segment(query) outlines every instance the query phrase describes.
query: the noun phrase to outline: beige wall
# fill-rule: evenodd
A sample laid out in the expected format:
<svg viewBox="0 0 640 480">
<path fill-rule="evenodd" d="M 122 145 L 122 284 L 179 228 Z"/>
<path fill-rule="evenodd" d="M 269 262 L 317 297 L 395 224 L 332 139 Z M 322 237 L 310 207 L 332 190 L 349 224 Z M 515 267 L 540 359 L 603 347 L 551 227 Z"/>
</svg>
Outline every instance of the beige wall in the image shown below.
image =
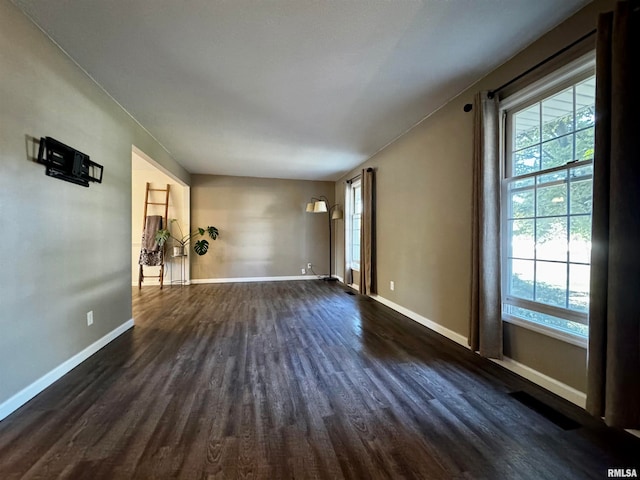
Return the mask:
<svg viewBox="0 0 640 480">
<path fill-rule="evenodd" d="M 193 175 L 191 192 L 191 218 L 192 228 L 212 225 L 218 227 L 221 236 L 215 242 L 211 242 L 210 251 L 204 256 L 191 255 L 191 269 L 192 279 L 292 276 L 301 276 L 301 270 L 311 261 L 317 274 L 326 274 L 328 269 L 328 221 L 326 215 L 305 213 L 305 206 L 311 197 L 323 195 L 333 201 L 334 191 L 334 182 L 322 182 L 205 175 Z"/>
<path fill-rule="evenodd" d="M 585 348 L 565 343 L 539 333 L 510 324 L 504 323 L 504 353 L 507 357 L 512 358 L 538 371 L 546 373 L 561 382 L 571 386 L 582 392 L 586 392 L 586 376 L 587 352 Z"/>
<path fill-rule="evenodd" d="M 170 157 L 167 152 L 99 88 L 8 0 L 0 0 L 0 217 L 3 229 L 2 275 L 0 281 L 0 405 L 19 391 L 131 318 L 131 151 L 134 144 L 187 183 L 190 175 Z M 86 188 L 45 176 L 44 167 L 32 161 L 38 147 L 30 139 L 51 136 L 88 154 L 104 167 L 104 182 Z M 86 326 L 86 312 L 94 310 L 94 326 Z"/>
<path fill-rule="evenodd" d="M 188 196 L 188 189 L 169 176 L 148 163 L 134 152 L 133 156 L 131 205 L 132 219 L 131 257 L 132 261 L 132 285 L 138 286 L 139 266 L 138 262 L 141 248 L 141 237 L 142 237 L 146 183 L 150 182 L 150 188 L 165 189 L 167 184 L 170 185 L 168 214 L 169 221 L 173 218 L 178 219 L 181 228 L 187 233 L 189 225 Z M 165 260 L 165 284 L 175 281 L 181 281 L 181 264 L 180 259 L 173 259 L 169 248 Z M 150 192 L 149 201 L 155 203 L 165 202 L 165 192 Z M 164 215 L 164 205 L 149 205 L 147 215 Z M 159 274 L 160 267 L 145 267 L 144 271 L 146 276 L 154 276 Z M 142 286 L 156 286 L 160 283 L 157 278 L 148 278 Z M 178 232 L 174 225 L 170 231 Z M 170 240 L 168 247 L 173 245 Z"/>
<path fill-rule="evenodd" d="M 358 173 L 360 168 L 371 166 L 377 168 L 377 187 L 378 291 L 380 295 L 466 337 L 468 333 L 470 294 L 470 277 L 473 114 L 463 112 L 464 104 L 472 102 L 476 91 L 495 88 L 595 28 L 598 12 L 613 9 L 614 1 L 596 1 L 555 29 L 432 115 L 415 128 L 336 183 L 336 200 L 344 203 L 344 181 Z M 505 326 L 505 351 L 514 359 L 526 365 L 581 391 L 585 391 L 586 364 L 585 350 L 513 325 Z M 344 237 L 343 233 L 335 240 L 339 252 L 343 251 Z M 340 265 L 339 275 L 343 274 L 343 258 L 341 254 L 337 260 Z M 395 283 L 395 292 L 388 289 L 392 279 Z M 593 45 L 592 38 L 585 46 Z"/>
</svg>

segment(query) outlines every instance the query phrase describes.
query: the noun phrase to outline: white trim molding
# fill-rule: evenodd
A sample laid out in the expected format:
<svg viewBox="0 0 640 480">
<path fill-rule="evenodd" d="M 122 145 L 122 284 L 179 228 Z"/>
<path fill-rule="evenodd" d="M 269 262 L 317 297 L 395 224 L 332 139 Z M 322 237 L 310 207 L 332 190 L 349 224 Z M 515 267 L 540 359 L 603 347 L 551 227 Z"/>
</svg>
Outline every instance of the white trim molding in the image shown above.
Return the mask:
<svg viewBox="0 0 640 480">
<path fill-rule="evenodd" d="M 519 375 L 584 409 L 586 406 L 586 394 L 557 380 L 527 366 L 508 357 L 504 357 L 503 360 L 490 359 L 490 360 Z"/>
<path fill-rule="evenodd" d="M 577 76 L 595 73 L 596 53 L 594 49 L 569 63 L 555 70 L 542 78 L 506 97 L 500 101 L 500 109 L 503 110 L 511 109 L 515 104 L 524 103 L 536 97 L 541 91 L 551 89 L 563 84 Z"/>
<path fill-rule="evenodd" d="M 130 319 L 67 360 L 50 371 L 11 397 L 0 405 L 0 421 L 18 409 L 70 371 L 105 346 L 114 340 L 123 333 L 134 326 L 134 320 Z"/>
<path fill-rule="evenodd" d="M 385 305 L 394 310 L 432 330 L 461 345 L 468 348 L 468 338 L 433 321 L 423 316 L 404 307 L 376 294 L 372 294 L 370 297 L 382 304 Z"/>
<path fill-rule="evenodd" d="M 532 322 L 513 316 L 503 314 L 502 320 L 505 322 L 557 339 L 576 346 L 586 349 L 588 348 L 588 338 L 580 337 L 574 334 L 566 333 L 558 329 L 548 327 L 545 325 Z"/>
<path fill-rule="evenodd" d="M 191 279 L 190 284 L 207 284 L 230 283 L 238 283 L 261 282 L 284 281 L 311 280 L 318 280 L 323 278 L 313 275 L 303 275 L 299 276 L 284 276 L 262 277 L 240 277 L 220 278 L 198 279 Z"/>
</svg>

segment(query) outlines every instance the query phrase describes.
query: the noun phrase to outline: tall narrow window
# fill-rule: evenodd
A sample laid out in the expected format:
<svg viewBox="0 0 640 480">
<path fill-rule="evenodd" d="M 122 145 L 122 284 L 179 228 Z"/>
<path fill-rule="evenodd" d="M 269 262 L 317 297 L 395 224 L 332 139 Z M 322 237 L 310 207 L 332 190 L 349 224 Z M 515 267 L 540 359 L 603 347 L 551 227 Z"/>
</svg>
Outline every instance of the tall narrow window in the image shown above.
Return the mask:
<svg viewBox="0 0 640 480">
<path fill-rule="evenodd" d="M 504 177 L 502 191 L 503 275 L 503 319 L 528 322 L 546 329 L 582 338 L 587 338 L 590 270 L 592 189 L 595 107 L 595 81 L 592 61 L 551 85 L 547 84 L 519 101 L 511 99 L 508 108 L 503 108 L 505 123 Z"/>
<path fill-rule="evenodd" d="M 351 269 L 358 271 L 360 270 L 360 241 L 361 219 L 362 206 L 361 203 L 362 197 L 361 184 L 361 180 L 357 179 L 352 182 L 351 187 L 351 198 L 350 204 L 351 208 L 350 215 L 350 242 L 349 246 L 350 252 Z"/>
</svg>

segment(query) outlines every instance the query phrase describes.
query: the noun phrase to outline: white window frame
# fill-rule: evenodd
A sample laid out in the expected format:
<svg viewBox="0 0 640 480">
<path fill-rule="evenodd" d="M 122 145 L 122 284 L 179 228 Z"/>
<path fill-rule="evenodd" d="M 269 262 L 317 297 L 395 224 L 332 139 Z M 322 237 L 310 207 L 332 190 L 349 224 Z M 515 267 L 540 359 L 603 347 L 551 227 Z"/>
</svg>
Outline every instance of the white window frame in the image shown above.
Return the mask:
<svg viewBox="0 0 640 480">
<path fill-rule="evenodd" d="M 500 132 L 501 194 L 501 225 L 503 230 L 508 210 L 508 190 L 511 166 L 510 155 L 511 125 L 508 124 L 508 112 L 515 110 L 520 110 L 538 102 L 582 80 L 595 74 L 595 50 L 571 62 L 552 73 L 500 101 L 499 112 L 502 120 Z M 501 235 L 501 251 L 502 303 L 525 308 L 530 307 L 535 303 L 535 311 L 583 324 L 588 324 L 588 314 L 514 297 L 507 296 L 508 286 L 508 264 L 506 254 L 508 247 L 507 231 L 503 231 Z M 508 314 L 503 311 L 502 320 L 561 340 L 571 344 L 586 348 L 588 344 L 588 338 L 573 334 L 538 323 Z M 570 164 L 570 168 L 593 164 L 591 159 Z M 545 173 L 569 168 L 566 165 L 547 170 L 545 168 Z M 534 177 L 540 173 L 535 172 L 518 178 Z"/>
<path fill-rule="evenodd" d="M 354 189 L 358 187 L 361 188 L 361 177 L 356 177 L 347 183 L 345 191 L 345 259 L 346 268 L 358 271 L 360 270 L 360 263 L 354 263 L 352 256 L 352 237 L 354 198 L 353 200 Z"/>
</svg>

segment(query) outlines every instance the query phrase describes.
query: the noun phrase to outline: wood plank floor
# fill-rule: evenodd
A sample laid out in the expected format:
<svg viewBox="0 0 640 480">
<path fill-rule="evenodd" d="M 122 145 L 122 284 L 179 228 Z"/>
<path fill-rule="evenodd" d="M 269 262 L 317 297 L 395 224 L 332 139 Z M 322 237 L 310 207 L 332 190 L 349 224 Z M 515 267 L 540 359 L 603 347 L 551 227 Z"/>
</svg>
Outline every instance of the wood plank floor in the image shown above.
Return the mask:
<svg viewBox="0 0 640 480">
<path fill-rule="evenodd" d="M 292 282 L 204 285 L 133 290 L 135 326 L 0 424 L 0 479 L 245 479 L 320 479 L 607 479 L 607 468 L 640 468 L 640 442 L 628 434 L 608 428 L 572 406 L 366 297 L 347 295 L 340 285 L 308 281 Z M 582 424 L 581 428 L 565 431 L 507 394 L 515 390 L 525 390 Z"/>
</svg>

